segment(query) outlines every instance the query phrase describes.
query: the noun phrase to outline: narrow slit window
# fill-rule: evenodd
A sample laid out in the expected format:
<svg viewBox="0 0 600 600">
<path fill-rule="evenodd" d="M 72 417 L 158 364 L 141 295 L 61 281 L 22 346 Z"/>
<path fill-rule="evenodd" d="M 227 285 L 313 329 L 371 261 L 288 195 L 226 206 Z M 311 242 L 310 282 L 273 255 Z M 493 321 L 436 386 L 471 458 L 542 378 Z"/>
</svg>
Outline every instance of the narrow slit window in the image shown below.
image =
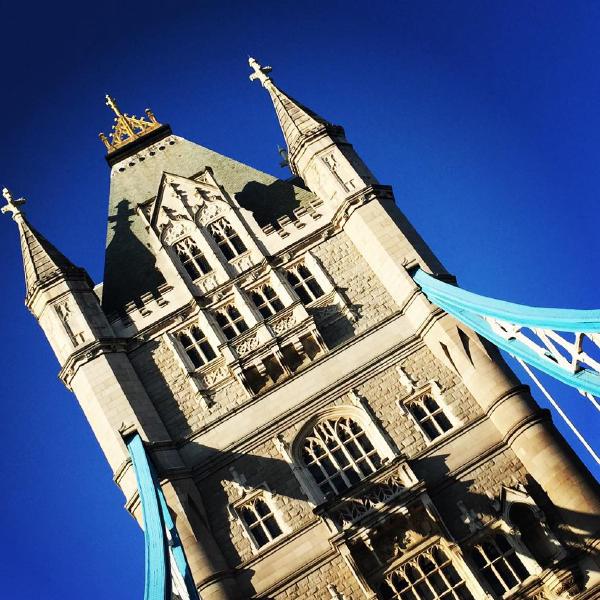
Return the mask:
<svg viewBox="0 0 600 600">
<path fill-rule="evenodd" d="M 268 285 L 265 285 L 260 288 L 256 289 L 251 292 L 251 298 L 256 307 L 264 318 L 266 319 L 273 315 L 284 308 L 283 304 L 276 294 L 272 287 Z"/>
<path fill-rule="evenodd" d="M 182 346 L 195 368 L 198 368 L 217 357 L 212 347 L 199 327 L 194 325 L 185 330 L 178 333 L 177 337 Z"/>
<path fill-rule="evenodd" d="M 265 500 L 259 497 L 254 499 L 238 508 L 238 512 L 252 538 L 257 548 L 261 548 L 282 535 L 282 531 L 271 509 Z"/>
<path fill-rule="evenodd" d="M 227 219 L 221 218 L 208 225 L 208 230 L 217 244 L 223 254 L 228 261 L 233 259 L 246 251 L 246 247 Z"/>
<path fill-rule="evenodd" d="M 230 340 L 247 330 L 248 328 L 244 319 L 236 307 L 232 305 L 229 305 L 216 313 L 216 319 L 224 334 L 228 340 Z"/>
<path fill-rule="evenodd" d="M 303 263 L 290 268 L 287 272 L 287 279 L 294 289 L 303 304 L 309 304 L 318 298 L 324 295 L 324 291 L 318 283 L 309 269 Z"/>
<path fill-rule="evenodd" d="M 172 246 L 187 273 L 192 280 L 196 280 L 213 270 L 207 260 L 200 250 L 197 245 L 190 237 L 186 237 Z"/>
</svg>

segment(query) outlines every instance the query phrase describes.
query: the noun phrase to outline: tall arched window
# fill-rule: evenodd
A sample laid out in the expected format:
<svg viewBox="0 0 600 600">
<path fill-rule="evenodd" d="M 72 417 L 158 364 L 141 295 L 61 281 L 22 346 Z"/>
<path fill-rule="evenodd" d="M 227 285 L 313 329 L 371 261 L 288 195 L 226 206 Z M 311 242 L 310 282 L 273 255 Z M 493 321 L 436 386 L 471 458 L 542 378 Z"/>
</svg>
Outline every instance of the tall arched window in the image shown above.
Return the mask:
<svg viewBox="0 0 600 600">
<path fill-rule="evenodd" d="M 227 219 L 221 218 L 208 225 L 208 231 L 212 236 L 225 257 L 229 261 L 246 251 L 246 247 Z"/>
<path fill-rule="evenodd" d="M 198 279 L 212 270 L 208 262 L 194 241 L 189 236 L 172 245 L 174 250 L 178 256 L 184 268 L 192 280 Z"/>
<path fill-rule="evenodd" d="M 351 418 L 342 416 L 325 420 L 318 423 L 305 438 L 302 450 L 302 461 L 325 496 L 331 494 L 337 495 L 377 470 L 381 463 L 381 457 L 359 424 Z"/>
</svg>

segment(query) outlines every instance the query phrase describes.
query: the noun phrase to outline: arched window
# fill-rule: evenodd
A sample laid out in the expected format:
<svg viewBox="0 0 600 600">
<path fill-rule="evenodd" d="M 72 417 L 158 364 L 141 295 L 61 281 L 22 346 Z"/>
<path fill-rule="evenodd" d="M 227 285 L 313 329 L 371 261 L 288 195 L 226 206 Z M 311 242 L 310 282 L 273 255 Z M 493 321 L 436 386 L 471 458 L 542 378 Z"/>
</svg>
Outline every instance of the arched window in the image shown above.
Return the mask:
<svg viewBox="0 0 600 600">
<path fill-rule="evenodd" d="M 173 245 L 173 248 L 191 279 L 195 280 L 208 273 L 212 270 L 208 262 L 194 241 L 190 237 L 186 237 Z"/>
<path fill-rule="evenodd" d="M 214 359 L 216 355 L 210 344 L 201 330 L 196 324 L 176 334 L 178 339 L 195 368 L 197 368 Z"/>
<path fill-rule="evenodd" d="M 221 218 L 208 225 L 208 231 L 212 236 L 225 257 L 229 261 L 246 251 L 246 247 L 227 219 Z"/>
<path fill-rule="evenodd" d="M 413 416 L 429 439 L 431 441 L 453 428 L 453 426 L 440 404 L 429 394 L 425 394 L 413 400 L 407 402 L 407 406 Z"/>
<path fill-rule="evenodd" d="M 309 304 L 324 294 L 323 290 L 314 277 L 310 270 L 304 264 L 300 264 L 290 268 L 287 272 L 287 279 L 294 289 L 303 304 Z"/>
<path fill-rule="evenodd" d="M 251 298 L 256 307 L 264 318 L 266 319 L 284 308 L 283 304 L 276 294 L 272 287 L 268 285 L 265 285 L 257 289 L 256 289 L 251 292 Z"/>
<path fill-rule="evenodd" d="M 423 552 L 414 559 L 403 564 L 387 575 L 379 590 L 380 597 L 384 600 L 432 600 L 436 599 L 453 600 L 473 600 L 473 596 L 451 561 L 448 555 L 438 544 Z"/>
<path fill-rule="evenodd" d="M 474 562 L 487 581 L 496 596 L 501 597 L 507 592 L 515 588 L 529 576 L 528 572 L 504 534 L 497 534 L 489 537 L 473 548 L 472 554 Z"/>
<path fill-rule="evenodd" d="M 224 334 L 228 340 L 230 340 L 248 329 L 244 319 L 236 307 L 232 305 L 228 305 L 216 313 L 216 319 Z"/>
<path fill-rule="evenodd" d="M 283 534 L 273 512 L 265 500 L 261 497 L 257 497 L 242 505 L 237 510 L 245 526 L 257 548 L 264 546 Z"/>
<path fill-rule="evenodd" d="M 305 438 L 302 450 L 302 461 L 325 496 L 331 494 L 337 495 L 377 470 L 381 463 L 381 458 L 362 428 L 357 422 L 348 417 L 339 417 L 319 422 Z"/>
</svg>

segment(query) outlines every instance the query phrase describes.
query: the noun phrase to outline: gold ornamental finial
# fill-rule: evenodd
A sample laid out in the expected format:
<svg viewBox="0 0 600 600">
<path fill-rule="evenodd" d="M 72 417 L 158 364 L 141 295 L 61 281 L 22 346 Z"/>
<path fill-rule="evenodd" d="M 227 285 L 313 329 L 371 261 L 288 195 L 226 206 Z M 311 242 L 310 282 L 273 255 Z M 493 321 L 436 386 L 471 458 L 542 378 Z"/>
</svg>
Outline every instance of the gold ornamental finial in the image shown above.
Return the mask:
<svg viewBox="0 0 600 600">
<path fill-rule="evenodd" d="M 113 110 L 113 111 L 117 117 L 121 117 L 122 115 L 116 103 L 116 100 L 109 95 L 107 94 L 105 95 L 106 101 L 106 105 Z"/>
<path fill-rule="evenodd" d="M 4 214 L 8 212 L 12 213 L 11 217 L 15 220 L 23 214 L 19 207 L 26 203 L 26 201 L 24 198 L 14 199 L 10 191 L 5 187 L 2 190 L 2 194 L 8 204 L 0 208 L 0 211 Z"/>
<path fill-rule="evenodd" d="M 115 114 L 114 123 L 110 138 L 103 133 L 98 134 L 101 140 L 107 149 L 109 154 L 129 143 L 162 126 L 162 124 L 158 122 L 150 109 L 146 109 L 147 120 L 143 118 L 139 118 L 134 115 L 130 116 L 120 110 L 114 98 L 107 94 L 105 94 L 106 104 Z"/>
<path fill-rule="evenodd" d="M 258 79 L 265 88 L 266 83 L 272 81 L 268 75 L 272 70 L 272 66 L 262 66 L 253 58 L 249 56 L 248 62 L 249 66 L 255 71 L 248 77 L 252 81 Z"/>
</svg>

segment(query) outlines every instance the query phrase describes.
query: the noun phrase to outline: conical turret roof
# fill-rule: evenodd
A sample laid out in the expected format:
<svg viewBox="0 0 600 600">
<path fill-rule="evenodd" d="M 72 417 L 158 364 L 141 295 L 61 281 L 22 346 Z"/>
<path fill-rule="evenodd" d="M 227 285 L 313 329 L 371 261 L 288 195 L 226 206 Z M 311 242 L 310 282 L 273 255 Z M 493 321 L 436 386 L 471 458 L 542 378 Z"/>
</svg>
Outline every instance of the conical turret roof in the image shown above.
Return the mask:
<svg viewBox="0 0 600 600">
<path fill-rule="evenodd" d="M 60 276 L 67 277 L 88 277 L 83 269 L 75 265 L 39 232 L 31 226 L 25 216 L 21 215 L 17 221 L 19 229 L 25 276 L 26 292 L 26 298 L 29 299 L 37 288 Z"/>
<path fill-rule="evenodd" d="M 25 203 L 25 199 L 14 200 L 10 192 L 5 187 L 2 192 L 7 203 L 2 209 L 2 213 L 11 212 L 13 220 L 17 223 L 19 234 L 24 268 L 26 291 L 26 304 L 29 304 L 35 292 L 41 287 L 61 277 L 66 278 L 83 278 L 93 285 L 84 269 L 76 266 L 28 222 L 25 214 L 21 211 L 20 206 Z"/>
<path fill-rule="evenodd" d="M 325 129 L 343 135 L 343 129 L 339 126 L 331 123 L 280 89 L 268 75 L 272 67 L 262 67 L 255 59 L 249 58 L 249 65 L 254 71 L 250 76 L 251 80 L 258 79 L 269 93 L 289 151 L 292 153 L 299 139 Z"/>
</svg>

